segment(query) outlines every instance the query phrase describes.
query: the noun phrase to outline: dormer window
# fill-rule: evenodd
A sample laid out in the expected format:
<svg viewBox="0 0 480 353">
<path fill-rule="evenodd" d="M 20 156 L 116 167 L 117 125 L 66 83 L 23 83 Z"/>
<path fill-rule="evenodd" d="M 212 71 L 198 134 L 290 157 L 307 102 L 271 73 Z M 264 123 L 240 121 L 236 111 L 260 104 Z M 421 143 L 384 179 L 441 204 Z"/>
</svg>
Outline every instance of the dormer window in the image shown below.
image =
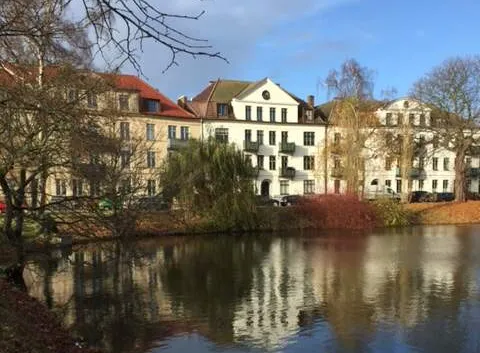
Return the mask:
<svg viewBox="0 0 480 353">
<path fill-rule="evenodd" d="M 405 100 L 403 103 L 404 108 L 407 109 L 409 108 L 409 101 Z"/>
<path fill-rule="evenodd" d="M 119 109 L 124 111 L 128 111 L 129 109 L 129 96 L 126 94 L 120 94 L 119 97 Z"/>
<path fill-rule="evenodd" d="M 67 93 L 67 100 L 69 103 L 73 103 L 77 101 L 78 99 L 78 91 L 74 89 L 69 89 Z"/>
<path fill-rule="evenodd" d="M 309 121 L 313 120 L 313 111 L 311 110 L 307 110 L 306 113 L 307 120 Z"/>
<path fill-rule="evenodd" d="M 217 116 L 228 116 L 228 105 L 223 103 L 219 103 L 221 104 L 217 104 Z"/>
<path fill-rule="evenodd" d="M 91 109 L 97 108 L 97 96 L 96 94 L 92 92 L 88 92 L 87 95 L 87 104 L 88 108 L 93 108 Z"/>
<path fill-rule="evenodd" d="M 143 107 L 144 105 L 144 111 L 150 113 L 156 113 L 160 111 L 160 105 L 159 101 L 150 99 L 145 99 L 144 102 Z"/>
</svg>

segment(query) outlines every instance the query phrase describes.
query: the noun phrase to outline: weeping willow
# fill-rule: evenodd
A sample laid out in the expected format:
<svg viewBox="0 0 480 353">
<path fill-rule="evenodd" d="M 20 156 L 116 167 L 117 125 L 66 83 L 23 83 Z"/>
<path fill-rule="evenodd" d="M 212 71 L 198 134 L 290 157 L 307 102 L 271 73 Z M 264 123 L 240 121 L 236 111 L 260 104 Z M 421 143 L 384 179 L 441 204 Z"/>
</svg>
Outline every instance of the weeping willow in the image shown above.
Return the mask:
<svg viewBox="0 0 480 353">
<path fill-rule="evenodd" d="M 256 226 L 255 197 L 252 175 L 252 167 L 246 162 L 242 153 L 232 144 L 219 143 L 213 139 L 203 141 L 191 140 L 188 146 L 170 155 L 166 161 L 160 176 L 163 192 L 167 198 L 175 200 L 181 210 L 193 217 L 200 217 L 208 222 L 209 226 L 217 230 L 245 230 L 252 229 Z"/>
</svg>

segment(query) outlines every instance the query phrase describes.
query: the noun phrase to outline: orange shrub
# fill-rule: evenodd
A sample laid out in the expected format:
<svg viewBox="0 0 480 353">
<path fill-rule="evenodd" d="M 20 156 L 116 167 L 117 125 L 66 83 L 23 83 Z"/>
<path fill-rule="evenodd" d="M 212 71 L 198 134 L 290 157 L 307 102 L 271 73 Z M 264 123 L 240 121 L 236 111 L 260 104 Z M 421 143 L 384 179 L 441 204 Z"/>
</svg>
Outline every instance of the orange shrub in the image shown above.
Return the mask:
<svg viewBox="0 0 480 353">
<path fill-rule="evenodd" d="M 325 229 L 369 229 L 377 226 L 377 219 L 373 205 L 364 201 L 360 201 L 355 195 L 346 195 L 328 194 L 326 195 L 318 195 L 302 198 L 298 205 L 297 210 L 299 216 L 305 219 L 311 227 Z"/>
</svg>

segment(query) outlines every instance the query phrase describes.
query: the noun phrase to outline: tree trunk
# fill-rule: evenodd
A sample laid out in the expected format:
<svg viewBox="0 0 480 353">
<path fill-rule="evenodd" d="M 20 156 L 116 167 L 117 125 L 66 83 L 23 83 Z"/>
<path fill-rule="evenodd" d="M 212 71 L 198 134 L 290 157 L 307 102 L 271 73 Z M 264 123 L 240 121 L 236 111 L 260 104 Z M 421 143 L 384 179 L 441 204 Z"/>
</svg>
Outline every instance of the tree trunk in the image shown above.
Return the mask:
<svg viewBox="0 0 480 353">
<path fill-rule="evenodd" d="M 455 201 L 460 202 L 466 202 L 465 183 L 465 164 L 466 148 L 462 148 L 456 151 L 455 162 L 455 178 L 454 185 Z"/>
</svg>

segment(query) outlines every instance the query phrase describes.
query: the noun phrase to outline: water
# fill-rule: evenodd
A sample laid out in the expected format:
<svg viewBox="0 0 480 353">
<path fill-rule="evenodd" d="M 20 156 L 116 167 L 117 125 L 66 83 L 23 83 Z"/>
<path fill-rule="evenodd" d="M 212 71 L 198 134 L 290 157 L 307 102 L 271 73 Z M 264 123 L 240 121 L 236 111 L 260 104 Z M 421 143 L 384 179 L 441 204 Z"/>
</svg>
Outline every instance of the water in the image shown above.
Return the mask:
<svg viewBox="0 0 480 353">
<path fill-rule="evenodd" d="M 480 226 L 436 226 L 374 232 L 370 234 L 331 233 L 327 234 L 290 234 L 282 237 L 268 235 L 174 238 L 166 240 L 149 240 L 133 243 L 101 243 L 77 249 L 71 253 L 37 254 L 31 261 L 25 274 L 30 293 L 54 309 L 75 332 L 91 345 L 104 348 L 111 352 L 143 352 L 162 353 L 193 352 L 282 352 L 286 353 L 307 352 L 480 352 Z"/>
</svg>

